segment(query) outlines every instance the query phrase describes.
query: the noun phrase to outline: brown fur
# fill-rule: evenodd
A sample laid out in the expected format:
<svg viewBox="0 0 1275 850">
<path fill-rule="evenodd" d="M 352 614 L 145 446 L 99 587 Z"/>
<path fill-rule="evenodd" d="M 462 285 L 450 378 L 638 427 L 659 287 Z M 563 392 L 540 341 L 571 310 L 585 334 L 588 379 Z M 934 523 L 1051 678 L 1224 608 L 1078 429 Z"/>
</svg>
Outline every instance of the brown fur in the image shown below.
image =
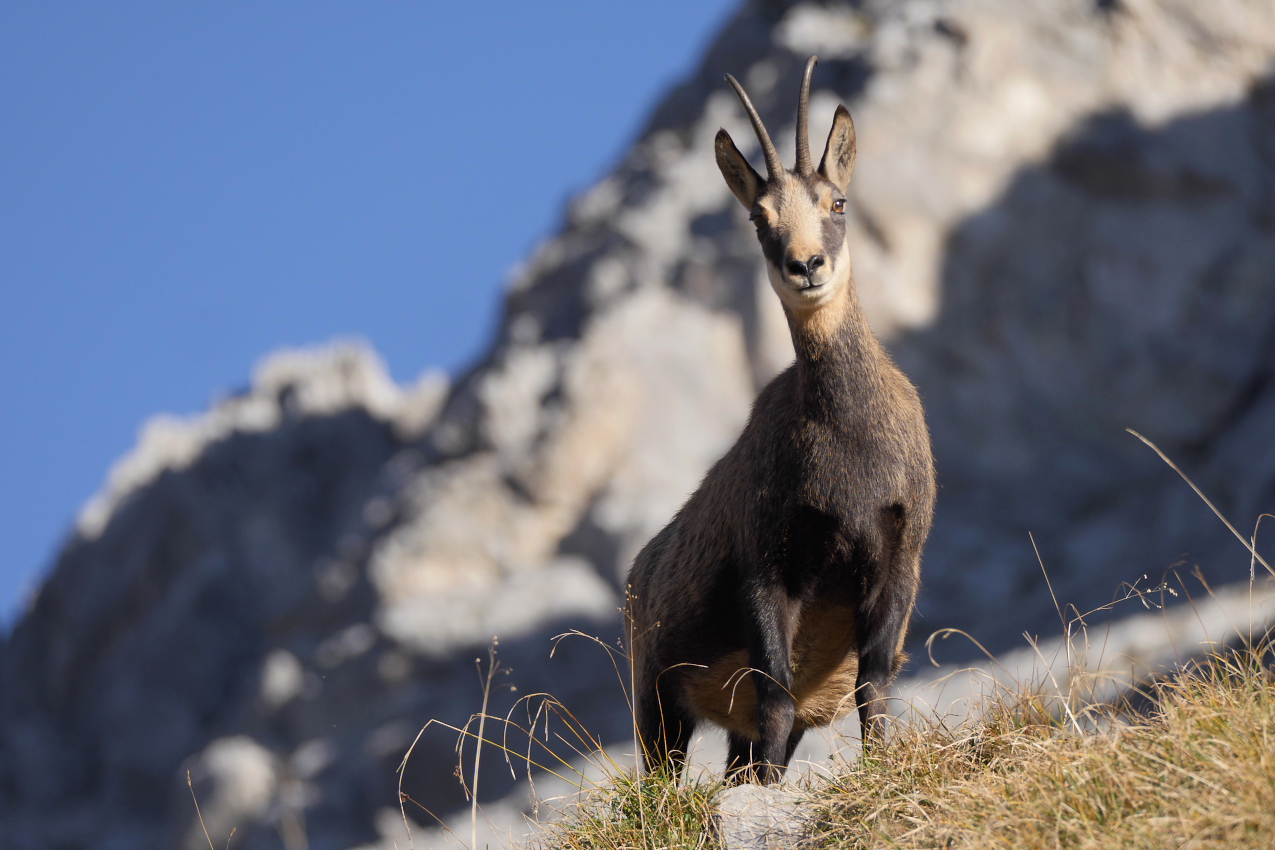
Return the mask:
<svg viewBox="0 0 1275 850">
<path fill-rule="evenodd" d="M 804 174 L 777 169 L 763 181 L 722 130 L 715 149 L 723 176 L 756 224 L 772 285 L 785 308 L 797 361 L 762 390 L 742 435 L 673 519 L 637 556 L 630 578 L 629 606 L 638 728 L 647 767 L 679 769 L 695 725 L 704 720 L 728 730 L 728 776 L 776 780 L 806 729 L 826 725 L 857 707 L 865 736 L 880 737 L 888 687 L 904 660 L 902 646 L 919 582 L 919 559 L 933 517 L 934 477 L 928 434 L 917 391 L 891 361 L 868 327 L 855 292 L 845 240 L 844 194 L 854 162 L 854 130 L 848 113 L 840 107 L 819 170 Z M 741 90 L 734 81 L 766 150 L 769 140 Z M 802 94 L 804 112 L 812 59 Z"/>
</svg>

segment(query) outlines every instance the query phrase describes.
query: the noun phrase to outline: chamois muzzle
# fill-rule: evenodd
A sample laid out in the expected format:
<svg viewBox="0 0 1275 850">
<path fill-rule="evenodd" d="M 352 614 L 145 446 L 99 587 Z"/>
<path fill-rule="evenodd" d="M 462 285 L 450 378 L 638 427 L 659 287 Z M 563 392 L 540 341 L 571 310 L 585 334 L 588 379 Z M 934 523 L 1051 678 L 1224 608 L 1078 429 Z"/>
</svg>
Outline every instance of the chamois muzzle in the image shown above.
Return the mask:
<svg viewBox="0 0 1275 850">
<path fill-rule="evenodd" d="M 821 254 L 817 254 L 804 261 L 793 258 L 788 259 L 786 263 L 786 270 L 791 276 L 805 277 L 810 284 L 815 285 L 812 278 L 818 270 L 826 264 L 826 258 Z"/>
</svg>

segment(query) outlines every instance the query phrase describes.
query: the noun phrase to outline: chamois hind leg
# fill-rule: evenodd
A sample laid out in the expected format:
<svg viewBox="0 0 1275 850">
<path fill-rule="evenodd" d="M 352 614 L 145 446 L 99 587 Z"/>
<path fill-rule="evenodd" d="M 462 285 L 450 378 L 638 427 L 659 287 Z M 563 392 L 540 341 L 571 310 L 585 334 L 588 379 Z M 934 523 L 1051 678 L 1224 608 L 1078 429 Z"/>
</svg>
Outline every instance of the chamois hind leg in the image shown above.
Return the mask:
<svg viewBox="0 0 1275 850">
<path fill-rule="evenodd" d="M 690 740 L 695 724 L 695 718 L 684 710 L 674 687 L 657 679 L 654 684 L 637 689 L 635 712 L 643 765 L 648 773 L 666 771 L 673 777 L 678 776 L 685 763 Z"/>
<path fill-rule="evenodd" d="M 877 562 L 870 571 L 866 591 L 856 606 L 856 630 L 859 636 L 856 698 L 864 743 L 883 740 L 888 724 L 887 696 L 892 681 L 906 659 L 902 652 L 902 645 L 913 608 L 919 583 L 919 545 L 908 545 L 905 517 L 899 505 L 883 511 L 881 521 L 882 545 Z"/>
</svg>

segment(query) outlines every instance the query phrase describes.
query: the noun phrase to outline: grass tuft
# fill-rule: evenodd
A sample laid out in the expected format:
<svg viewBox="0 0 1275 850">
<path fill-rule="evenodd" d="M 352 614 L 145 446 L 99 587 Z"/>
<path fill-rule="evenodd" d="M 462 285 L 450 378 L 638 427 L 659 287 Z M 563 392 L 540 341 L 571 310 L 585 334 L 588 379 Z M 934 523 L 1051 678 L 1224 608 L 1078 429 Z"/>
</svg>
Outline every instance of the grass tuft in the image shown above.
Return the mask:
<svg viewBox="0 0 1275 850">
<path fill-rule="evenodd" d="M 903 730 L 880 757 L 869 759 L 811 790 L 817 824 L 812 846 L 831 848 L 1099 848 L 1114 847 L 1269 848 L 1275 845 L 1275 681 L 1268 666 L 1270 652 L 1216 655 L 1169 680 L 1150 686 L 1153 708 L 1141 718 L 1114 709 L 1089 710 L 1090 729 L 1080 734 L 1041 698 L 1026 696 L 1002 702 L 964 730 L 951 731 L 930 726 Z"/>
<path fill-rule="evenodd" d="M 712 824 L 714 795 L 724 786 L 720 781 L 691 781 L 680 785 L 666 774 L 639 777 L 630 771 L 613 776 L 608 782 L 590 789 L 573 802 L 563 818 L 547 826 L 534 846 L 548 850 L 706 850 L 719 847 Z"/>
</svg>

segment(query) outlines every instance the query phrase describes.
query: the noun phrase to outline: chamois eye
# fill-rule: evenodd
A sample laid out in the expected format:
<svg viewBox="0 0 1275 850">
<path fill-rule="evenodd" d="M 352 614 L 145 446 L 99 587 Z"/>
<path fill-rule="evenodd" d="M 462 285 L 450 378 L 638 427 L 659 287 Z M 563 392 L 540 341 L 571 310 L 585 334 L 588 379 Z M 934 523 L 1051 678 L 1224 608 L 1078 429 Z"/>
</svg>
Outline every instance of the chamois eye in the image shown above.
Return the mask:
<svg viewBox="0 0 1275 850">
<path fill-rule="evenodd" d="M 837 199 L 833 201 L 832 207 L 832 211 L 839 214 L 844 214 L 845 210 L 845 199 Z"/>
</svg>

